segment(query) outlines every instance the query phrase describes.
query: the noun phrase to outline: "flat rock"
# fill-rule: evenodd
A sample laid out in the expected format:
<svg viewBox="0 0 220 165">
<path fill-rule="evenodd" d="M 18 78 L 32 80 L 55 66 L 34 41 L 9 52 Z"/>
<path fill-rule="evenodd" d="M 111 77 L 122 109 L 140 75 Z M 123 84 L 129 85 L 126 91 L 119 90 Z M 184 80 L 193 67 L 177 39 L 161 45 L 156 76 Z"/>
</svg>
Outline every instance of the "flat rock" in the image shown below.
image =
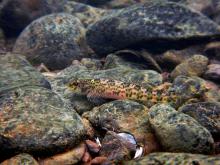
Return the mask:
<svg viewBox="0 0 220 165">
<path fill-rule="evenodd" d="M 0 57 L 0 94 L 15 88 L 17 88 L 25 86 L 39 86 L 47 88 L 51 89 L 50 84 L 43 75 L 39 72 L 32 66 L 31 66 L 27 60 L 26 60 L 21 56 L 17 54 L 13 54 L 9 53 L 8 54 L 1 56 Z"/>
<path fill-rule="evenodd" d="M 17 39 L 12 52 L 19 52 L 25 55 L 26 57 L 32 64 L 37 65 L 43 63 L 50 69 L 62 69 L 70 65 L 73 60 L 80 59 L 87 56 L 87 46 L 84 39 L 85 31 L 84 27 L 81 23 L 79 19 L 69 14 L 65 13 L 60 13 L 54 14 L 47 15 L 36 20 L 27 26 Z"/>
<path fill-rule="evenodd" d="M 179 108 L 178 111 L 186 114 L 192 117 L 196 120 L 203 126 L 211 133 L 217 137 L 220 135 L 220 103 L 216 102 L 202 102 L 198 103 L 188 104 Z"/>
<path fill-rule="evenodd" d="M 210 133 L 207 129 L 199 124 L 196 120 L 189 116 L 183 113 L 179 112 L 178 113 L 175 109 L 168 105 L 164 104 L 158 104 L 150 108 L 149 114 L 150 116 L 149 120 L 154 131 L 160 143 L 165 150 L 165 151 L 178 152 L 201 153 L 208 154 L 213 153 L 214 149 L 214 141 L 211 134 Z"/>
<path fill-rule="evenodd" d="M 154 165 L 165 164 L 185 164 L 189 165 L 194 164 L 209 165 L 220 164 L 220 158 L 217 156 L 209 156 L 198 154 L 180 153 L 152 153 L 138 160 L 136 160 L 126 161 L 121 164 L 126 165 L 143 165 L 150 164 Z"/>
<path fill-rule="evenodd" d="M 91 48 L 97 53 L 101 55 L 105 55 L 112 52 L 126 48 L 131 47 L 139 47 L 137 46 L 145 47 L 151 49 L 154 47 L 158 50 L 159 48 L 162 49 L 162 47 L 168 47 L 183 46 L 184 44 L 189 45 L 191 39 L 198 39 L 214 37 L 220 37 L 220 30 L 217 24 L 212 21 L 205 16 L 188 8 L 185 6 L 177 3 L 158 0 L 154 1 L 151 0 L 143 4 L 134 5 L 130 7 L 122 9 L 112 14 L 108 15 L 99 21 L 90 26 L 86 34 L 87 41 Z M 183 44 L 180 44 L 176 41 L 187 41 Z M 172 41 L 175 41 L 173 46 Z M 158 45 L 160 42 L 160 46 Z"/>
<path fill-rule="evenodd" d="M 0 154 L 5 156 L 7 155 L 24 152 L 42 156 L 50 155 L 54 153 L 63 151 L 70 148 L 79 143 L 82 139 L 85 134 L 85 129 L 81 119 L 77 113 L 65 103 L 61 97 L 55 93 L 42 87 L 30 86 L 26 87 L 18 88 L 0 96 L 1 100 L 0 101 Z"/>
</svg>

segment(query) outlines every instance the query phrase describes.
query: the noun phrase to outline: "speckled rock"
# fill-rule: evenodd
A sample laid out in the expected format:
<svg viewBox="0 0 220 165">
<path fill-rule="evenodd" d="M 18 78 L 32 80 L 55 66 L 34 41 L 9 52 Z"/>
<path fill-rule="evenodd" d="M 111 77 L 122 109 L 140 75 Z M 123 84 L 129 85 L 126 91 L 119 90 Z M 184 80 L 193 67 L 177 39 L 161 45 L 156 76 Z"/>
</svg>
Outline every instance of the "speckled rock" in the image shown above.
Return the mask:
<svg viewBox="0 0 220 165">
<path fill-rule="evenodd" d="M 13 157 L 4 161 L 5 162 L 0 163 L 0 165 L 24 165 L 22 164 L 29 165 L 39 165 L 38 163 L 31 155 L 23 153 L 24 154 L 20 154 Z"/>
<path fill-rule="evenodd" d="M 23 87 L 18 88 L 0 96 L 0 142 L 0 154 L 4 156 L 12 154 L 24 152 L 31 153 L 35 155 L 42 156 L 50 155 L 54 153 L 63 151 L 72 147 L 77 144 L 82 139 L 85 134 L 85 130 L 81 119 L 77 113 L 65 103 L 61 97 L 55 93 L 41 87 L 37 87 L 31 86 L 29 87 Z"/>
<path fill-rule="evenodd" d="M 208 63 L 208 58 L 204 56 L 200 55 L 195 55 L 193 56 L 177 66 L 176 67 L 171 73 L 171 77 L 174 78 L 175 78 L 180 75 L 191 76 L 200 76 L 206 71 Z"/>
<path fill-rule="evenodd" d="M 69 151 L 68 151 L 64 153 L 58 154 L 53 156 L 39 161 L 40 165 L 71 165 L 76 164 L 80 162 L 82 158 L 85 153 L 86 149 L 86 147 L 84 143 L 82 143 L 80 144 L 74 148 Z"/>
<path fill-rule="evenodd" d="M 218 82 L 220 82 L 220 64 L 212 64 L 208 65 L 208 70 L 205 72 L 204 77 L 207 79 L 212 80 Z"/>
<path fill-rule="evenodd" d="M 213 153 L 214 149 L 214 141 L 212 137 L 212 136 L 208 130 L 200 125 L 196 120 L 189 116 L 183 113 L 179 112 L 178 113 L 175 109 L 168 105 L 162 104 L 158 104 L 150 108 L 149 116 L 150 116 L 149 120 L 154 131 L 160 143 L 165 150 L 165 151 L 180 152 L 201 153 L 208 154 Z"/>
<path fill-rule="evenodd" d="M 179 76 L 173 80 L 172 89 L 175 94 L 182 97 L 182 101 L 180 99 L 180 102 L 182 102 L 188 100 L 188 102 L 196 102 L 204 100 L 205 92 L 209 91 L 208 90 L 206 86 L 205 80 L 204 80 L 200 78 L 195 76 L 191 77 L 183 76 Z"/>
<path fill-rule="evenodd" d="M 158 149 L 158 144 L 152 132 L 151 128 L 149 124 L 148 115 L 148 109 L 143 105 L 132 101 L 126 100 L 117 100 L 101 105 L 100 107 L 96 107 L 91 111 L 87 112 L 83 114 L 83 117 L 88 119 L 95 128 L 117 132 L 115 133 L 126 132 L 132 134 L 135 138 L 138 144 L 139 144 L 145 148 L 145 153 L 149 153 Z"/>
<path fill-rule="evenodd" d="M 66 67 L 71 64 L 72 60 L 79 59 L 87 56 L 87 46 L 84 39 L 85 30 L 79 19 L 69 14 L 65 13 L 59 13 L 57 14 L 53 14 L 42 17 L 34 21 L 28 26 L 25 29 L 20 35 L 17 40 L 13 48 L 13 52 L 20 52 L 26 56 L 26 57 L 32 64 L 37 65 L 43 63 L 50 69 L 62 69 Z"/>
<path fill-rule="evenodd" d="M 53 90 L 57 92 L 62 95 L 62 96 L 68 100 L 71 100 L 72 105 L 80 114 L 86 111 L 91 110 L 91 107 L 95 107 L 93 106 L 95 105 L 88 101 L 86 97 L 78 94 L 75 94 L 68 90 L 66 84 L 72 80 L 72 79 L 81 78 L 98 78 L 113 79 L 127 82 L 131 82 L 144 85 L 152 84 L 153 85 L 157 85 L 162 83 L 162 76 L 158 73 L 152 70 L 139 70 L 122 67 L 118 67 L 113 69 L 101 70 L 94 71 L 89 69 L 84 66 L 80 65 L 76 64 L 78 65 L 73 65 L 61 71 L 55 79 L 51 81 L 51 83 Z"/>
<path fill-rule="evenodd" d="M 72 1 L 67 1 L 65 5 L 64 6 L 64 12 L 71 14 L 77 17 L 82 23 L 85 27 L 87 27 L 93 23 L 101 19 L 101 17 L 111 12 L 110 10 L 104 10 L 99 8 L 91 7 L 91 6 L 80 3 L 79 3 Z"/>
<path fill-rule="evenodd" d="M 206 17 L 184 6 L 177 3 L 158 0 L 150 1 L 144 4 L 135 5 L 121 10 L 112 14 L 107 16 L 94 24 L 89 28 L 86 34 L 88 43 L 95 52 L 101 55 L 105 55 L 109 53 L 129 47 L 136 47 L 141 46 L 141 48 L 145 47 L 151 49 L 151 50 L 156 47 L 157 51 L 165 47 L 173 47 L 177 46 L 190 45 L 189 39 L 199 39 L 213 37 L 220 37 L 220 30 L 217 24 L 212 21 Z M 177 40 L 178 41 L 189 40 L 183 44 L 178 44 Z M 171 41 L 175 41 L 172 45 Z M 167 42 L 170 41 L 171 43 Z"/>
<path fill-rule="evenodd" d="M 220 164 L 220 158 L 217 156 L 207 156 L 198 154 L 180 153 L 152 153 L 138 160 L 134 160 L 123 162 L 123 165 L 144 165 L 149 164 L 153 165 L 168 164 L 178 164 L 191 165 L 195 164 L 204 165 L 215 165 Z"/>
<path fill-rule="evenodd" d="M 1 56 L 0 57 L 0 94 L 9 90 L 12 89 L 24 86 L 39 86 L 47 88 L 51 89 L 50 84 L 46 79 L 45 79 L 41 73 L 40 73 L 33 67 L 24 58 L 17 54 L 13 54 L 9 53 L 8 54 Z"/>
<path fill-rule="evenodd" d="M 202 103 L 197 103 L 189 104 L 179 108 L 178 111 L 186 114 L 192 117 L 197 120 L 200 124 L 209 130 L 210 133 L 212 133 L 212 135 L 216 136 L 216 137 L 220 135 L 220 103 L 216 102 L 200 102 Z"/>
</svg>

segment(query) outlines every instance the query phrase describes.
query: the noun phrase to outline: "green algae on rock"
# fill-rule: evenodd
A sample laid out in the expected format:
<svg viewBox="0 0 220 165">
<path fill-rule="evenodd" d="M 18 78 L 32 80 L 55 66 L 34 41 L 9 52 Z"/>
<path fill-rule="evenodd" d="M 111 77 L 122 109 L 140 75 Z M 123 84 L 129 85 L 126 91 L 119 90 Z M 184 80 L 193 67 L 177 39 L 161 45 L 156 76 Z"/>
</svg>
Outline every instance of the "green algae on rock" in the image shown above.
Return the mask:
<svg viewBox="0 0 220 165">
<path fill-rule="evenodd" d="M 110 10 L 106 10 L 98 8 L 93 7 L 91 6 L 80 3 L 79 3 L 72 1 L 67 1 L 65 5 L 64 6 L 64 12 L 68 13 L 77 17 L 82 23 L 85 27 L 87 27 L 93 23 L 94 23 L 101 19 L 102 16 L 106 15 L 111 12 Z"/>
<path fill-rule="evenodd" d="M 128 100 L 117 100 L 102 105 L 98 107 L 93 108 L 93 110 L 88 112 L 86 112 L 81 116 L 89 120 L 92 125 L 96 128 L 116 132 L 116 133 L 125 132 L 132 134 L 135 138 L 138 144 L 146 148 L 146 153 L 149 153 L 158 149 L 158 144 L 153 134 L 149 123 L 148 110 L 145 106 L 136 102 Z"/>
<path fill-rule="evenodd" d="M 101 55 L 105 55 L 112 52 L 126 48 L 131 47 L 136 47 L 139 45 L 143 47 L 153 48 L 153 46 L 159 49 L 158 43 L 162 44 L 161 46 L 171 46 L 173 45 L 168 43 L 174 41 L 174 46 L 184 46 L 176 43 L 179 41 L 188 41 L 183 44 L 190 44 L 190 39 L 208 39 L 212 37 L 220 37 L 220 30 L 218 25 L 205 16 L 188 8 L 185 6 L 177 3 L 158 0 L 150 0 L 144 4 L 140 4 L 125 8 L 106 16 L 99 21 L 90 26 L 86 34 L 87 41 L 91 48 L 97 53 Z"/>
<path fill-rule="evenodd" d="M 14 44 L 13 52 L 20 53 L 24 54 L 29 61 L 33 64 L 37 65 L 43 63 L 50 69 L 62 69 L 70 65 L 71 65 L 72 60 L 79 59 L 87 56 L 87 52 L 88 48 L 85 41 L 85 30 L 79 19 L 69 14 L 65 13 L 59 13 L 47 15 L 36 20 L 26 27 L 24 31 L 20 35 L 16 41 L 15 46 Z"/>
<path fill-rule="evenodd" d="M 148 165 L 146 164 L 153 165 L 172 164 L 172 165 L 177 164 L 191 165 L 195 164 L 204 165 L 215 165 L 220 164 L 220 158 L 217 156 L 209 156 L 198 154 L 180 153 L 166 153 L 160 152 L 162 153 L 152 153 L 138 160 L 125 161 L 121 164 L 126 165 Z"/>
<path fill-rule="evenodd" d="M 18 155 L 17 155 L 11 158 L 6 160 L 1 163 L 0 164 L 1 165 L 39 165 L 37 161 L 30 155 L 25 153 L 23 153 Z"/>
<path fill-rule="evenodd" d="M 26 60 L 21 56 L 17 54 L 13 54 L 9 53 L 3 56 L 0 56 L 0 94 L 4 92 L 8 91 L 12 89 L 21 87 L 26 86 L 39 86 L 47 88 L 51 88 L 49 83 L 40 72 L 38 72 L 35 68 L 31 66 L 27 60 Z"/>
<path fill-rule="evenodd" d="M 210 133 L 211 133 L 217 137 L 220 135 L 220 103 L 218 102 L 200 102 L 198 103 L 188 104 L 179 108 L 178 111 L 186 114 L 192 117 L 196 120 L 203 126 L 207 129 L 208 129 Z"/>
<path fill-rule="evenodd" d="M 171 73 L 171 77 L 174 78 L 175 78 L 180 75 L 185 76 L 200 76 L 206 71 L 208 63 L 208 58 L 204 56 L 200 55 L 195 55 L 185 61 L 176 66 L 176 67 Z"/>
<path fill-rule="evenodd" d="M 183 113 L 177 111 L 169 105 L 163 104 L 157 104 L 150 108 L 149 115 L 149 119 L 151 126 L 155 132 L 156 136 L 161 144 L 165 151 L 178 152 L 200 153 L 207 154 L 212 154 L 214 151 L 214 141 L 209 131 L 204 127 L 199 124 L 196 120 L 189 116 Z"/>
<path fill-rule="evenodd" d="M 0 102 L 0 154 L 6 155 L 6 153 L 10 154 L 25 152 L 40 156 L 44 156 L 58 152 L 63 151 L 72 147 L 82 140 L 85 133 L 85 129 L 83 125 L 82 121 L 78 114 L 71 108 L 66 104 L 60 96 L 50 90 L 40 87 L 32 86 L 27 87 L 23 87 L 17 88 L 0 96 L 1 97 Z"/>
</svg>

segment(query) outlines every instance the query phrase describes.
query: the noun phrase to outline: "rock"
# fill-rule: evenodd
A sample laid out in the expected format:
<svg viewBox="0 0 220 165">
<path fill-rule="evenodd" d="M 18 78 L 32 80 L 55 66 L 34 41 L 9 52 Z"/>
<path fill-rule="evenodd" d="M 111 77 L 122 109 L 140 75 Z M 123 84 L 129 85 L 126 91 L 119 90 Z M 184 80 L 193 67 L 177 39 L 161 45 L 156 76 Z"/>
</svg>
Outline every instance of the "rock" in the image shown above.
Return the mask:
<svg viewBox="0 0 220 165">
<path fill-rule="evenodd" d="M 39 165 L 37 161 L 30 155 L 25 153 L 24 153 L 17 155 L 11 158 L 4 161 L 5 162 L 0 163 L 0 165 L 20 165 L 24 164 L 27 165 Z"/>
<path fill-rule="evenodd" d="M 181 153 L 167 153 L 163 152 L 165 153 L 152 153 L 138 160 L 136 160 L 126 161 L 121 164 L 126 165 L 137 165 L 156 164 L 154 165 L 159 164 L 188 164 L 186 165 L 195 164 L 199 164 L 210 165 L 219 164 L 220 162 L 220 158 L 217 156 L 209 156 L 197 154 Z"/>
<path fill-rule="evenodd" d="M 37 18 L 50 13 L 55 12 L 59 12 L 63 9 L 61 9 L 62 4 L 64 1 L 57 0 L 53 0 L 53 4 L 50 4 L 49 1 L 39 0 L 2 0 L 0 6 L 1 6 L 0 15 L 0 25 L 3 29 L 7 37 L 14 37 L 18 35 L 27 25 Z"/>
<path fill-rule="evenodd" d="M 87 47 L 84 39 L 85 31 L 84 27 L 79 20 L 75 17 L 66 13 L 59 13 L 57 14 L 53 14 L 42 17 L 34 21 L 29 25 L 25 29 L 20 35 L 17 40 L 14 46 L 13 52 L 20 52 L 26 56 L 26 57 L 32 64 L 37 65 L 44 63 L 48 68 L 53 70 L 56 69 L 62 69 L 70 65 L 73 60 L 80 59 L 87 56 Z"/>
<path fill-rule="evenodd" d="M 69 151 L 68 151 L 64 153 L 58 154 L 53 156 L 39 161 L 40 165 L 65 165 L 76 164 L 80 162 L 83 156 L 86 151 L 86 147 L 84 143 L 82 143 L 80 144 L 74 148 Z"/>
<path fill-rule="evenodd" d="M 158 149 L 158 144 L 151 130 L 148 119 L 148 109 L 143 105 L 132 101 L 126 100 L 117 100 L 104 104 L 100 107 L 96 107 L 91 111 L 87 112 L 82 115 L 83 117 L 88 119 L 94 127 L 100 129 L 109 131 L 113 131 L 117 133 L 124 132 L 132 134 L 135 138 L 138 144 L 142 146 L 146 149 L 145 154 L 154 151 Z"/>
<path fill-rule="evenodd" d="M 177 3 L 158 0 L 155 1 L 150 1 L 143 4 L 136 5 L 120 10 L 109 15 L 97 22 L 90 26 L 86 34 L 87 41 L 90 46 L 94 51 L 100 55 L 105 55 L 108 53 L 127 48 L 138 48 L 139 46 L 142 48 L 148 48 L 152 51 L 153 49 L 159 51 L 170 48 L 183 47 L 192 44 L 192 39 L 201 39 L 206 38 L 206 43 L 210 37 L 214 37 L 219 38 L 220 32 L 218 25 L 203 15 Z"/>
<path fill-rule="evenodd" d="M 195 55 L 180 64 L 172 71 L 171 76 L 173 78 L 175 78 L 180 75 L 187 76 L 201 76 L 206 70 L 208 63 L 208 58 L 204 56 L 200 55 Z"/>
<path fill-rule="evenodd" d="M 64 6 L 64 12 L 68 13 L 77 17 L 82 23 L 85 27 L 87 27 L 93 23 L 94 23 L 99 20 L 105 15 L 112 12 L 109 10 L 105 10 L 98 8 L 97 8 L 87 5 L 80 3 L 79 3 L 72 1 L 67 1 L 65 5 Z"/>
<path fill-rule="evenodd" d="M 101 156 L 107 157 L 108 161 L 119 162 L 117 161 L 128 160 L 133 159 L 132 154 L 133 156 L 136 150 L 136 145 L 131 143 L 130 143 L 115 133 L 111 131 L 108 131 L 105 136 L 102 142 L 102 145 L 100 153 Z"/>
<path fill-rule="evenodd" d="M 212 80 L 218 82 L 220 82 L 220 64 L 212 64 L 208 65 L 208 70 L 204 73 L 204 77 L 207 79 Z"/>
<path fill-rule="evenodd" d="M 98 60 L 90 58 L 85 58 L 81 59 L 81 64 L 90 70 L 98 70 L 102 68 L 102 64 L 100 60 Z"/>
<path fill-rule="evenodd" d="M 158 104 L 150 108 L 149 114 L 150 118 L 149 119 L 151 126 L 155 132 L 156 136 L 161 144 L 165 151 L 178 152 L 200 153 L 209 154 L 213 153 L 214 149 L 214 141 L 209 131 L 198 123 L 195 119 L 183 113 L 177 111 L 169 105 L 162 104 Z"/>
<path fill-rule="evenodd" d="M 12 89 L 21 87 L 26 86 L 39 86 L 44 87 L 50 89 L 50 83 L 46 80 L 44 76 L 33 67 L 20 55 L 16 54 L 8 53 L 8 54 L 1 56 L 0 57 L 0 94 L 8 91 Z"/>
<path fill-rule="evenodd" d="M 147 69 L 148 67 L 146 63 L 143 58 L 138 57 L 136 53 L 132 51 L 126 50 L 122 51 L 119 51 L 112 54 L 107 55 L 105 60 L 104 69 L 112 69 L 118 67 L 127 67 L 133 69 L 141 69 L 139 70 Z"/>
<path fill-rule="evenodd" d="M 0 154 L 3 156 L 24 152 L 28 153 L 32 153 L 36 156 L 45 156 L 49 155 L 66 150 L 73 147 L 80 142 L 85 134 L 85 129 L 83 125 L 82 121 L 78 114 L 66 104 L 60 96 L 53 92 L 44 88 L 40 87 L 32 86 L 27 87 L 23 87 L 17 88 L 11 91 L 0 96 L 1 97 L 0 104 L 0 147 Z"/>
<path fill-rule="evenodd" d="M 220 103 L 216 102 L 202 102 L 198 103 L 195 103 L 186 105 L 179 108 L 178 111 L 186 114 L 192 117 L 196 120 L 210 132 L 214 136 L 218 137 L 220 134 Z"/>
<path fill-rule="evenodd" d="M 172 86 L 170 90 L 174 92 L 180 98 L 181 98 L 179 106 L 180 104 L 181 106 L 181 102 L 184 103 L 186 103 L 186 101 L 191 102 L 196 102 L 200 101 L 200 102 L 204 99 L 205 93 L 206 92 L 208 91 L 205 80 L 204 80 L 200 78 L 195 76 L 191 77 L 182 76 L 178 76 L 178 77 L 174 79 Z"/>
</svg>

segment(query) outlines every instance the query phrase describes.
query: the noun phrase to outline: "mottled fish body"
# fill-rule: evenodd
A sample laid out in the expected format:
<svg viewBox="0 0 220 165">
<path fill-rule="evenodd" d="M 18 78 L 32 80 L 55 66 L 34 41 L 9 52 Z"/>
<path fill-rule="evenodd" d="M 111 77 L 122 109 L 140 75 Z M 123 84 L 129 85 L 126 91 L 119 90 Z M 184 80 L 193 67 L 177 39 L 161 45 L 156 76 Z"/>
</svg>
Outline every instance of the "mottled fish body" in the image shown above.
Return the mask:
<svg viewBox="0 0 220 165">
<path fill-rule="evenodd" d="M 169 83 L 165 83 L 156 87 L 154 87 L 150 85 L 143 87 L 139 85 L 130 83 L 126 83 L 121 81 L 104 79 L 78 79 L 71 81 L 68 85 L 69 89 L 73 91 L 78 91 L 86 95 L 90 98 L 91 97 L 101 98 L 116 99 L 122 99 L 120 100 L 126 99 L 141 102 L 147 105 L 152 105 L 157 103 L 161 103 L 176 102 L 176 95 L 168 90 L 170 88 L 171 84 Z"/>
</svg>

